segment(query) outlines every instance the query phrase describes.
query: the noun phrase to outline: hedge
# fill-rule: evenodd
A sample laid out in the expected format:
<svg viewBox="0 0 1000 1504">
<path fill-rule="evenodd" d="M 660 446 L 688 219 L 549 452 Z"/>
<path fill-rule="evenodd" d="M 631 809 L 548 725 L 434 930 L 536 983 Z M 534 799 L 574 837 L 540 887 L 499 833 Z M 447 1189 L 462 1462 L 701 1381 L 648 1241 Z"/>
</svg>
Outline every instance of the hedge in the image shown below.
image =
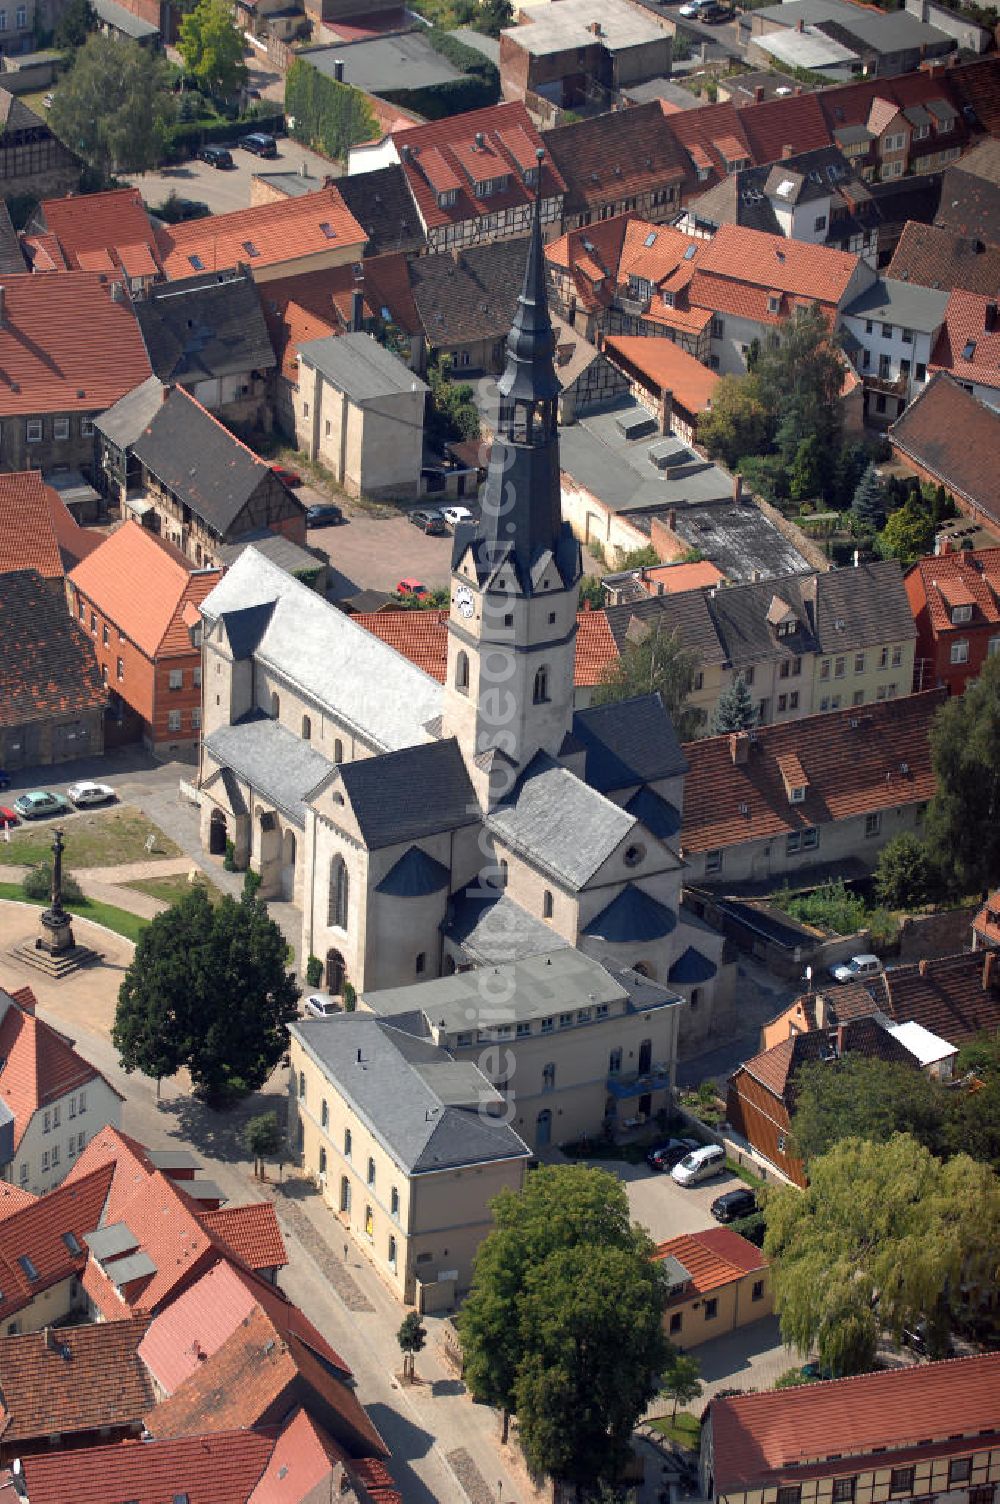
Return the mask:
<svg viewBox="0 0 1000 1504">
<path fill-rule="evenodd" d="M 485 55 L 441 28 L 433 27 L 425 33 L 425 38 L 431 47 L 463 73 L 484 78 L 499 83 L 499 73 L 497 67 Z"/>
<path fill-rule="evenodd" d="M 495 104 L 500 96 L 499 79 L 495 82 L 480 76 L 468 75 L 459 79 L 419 89 L 382 90 L 379 97 L 388 102 L 415 112 L 428 120 L 438 120 Z"/>
<path fill-rule="evenodd" d="M 256 130 L 274 135 L 284 132 L 284 117 L 281 113 L 274 115 L 259 115 L 237 121 L 221 119 L 214 117 L 193 121 L 181 122 L 169 127 L 166 133 L 166 155 L 171 160 L 183 160 L 194 155 L 202 146 L 211 143 L 233 144 L 242 135 Z"/>
<path fill-rule="evenodd" d="M 303 144 L 316 148 L 332 158 L 344 160 L 352 146 L 371 140 L 379 134 L 378 124 L 364 93 L 358 89 L 327 77 L 311 64 L 306 56 L 292 60 L 286 77 L 285 108 L 287 118 L 293 122 L 290 128 L 293 138 Z"/>
</svg>

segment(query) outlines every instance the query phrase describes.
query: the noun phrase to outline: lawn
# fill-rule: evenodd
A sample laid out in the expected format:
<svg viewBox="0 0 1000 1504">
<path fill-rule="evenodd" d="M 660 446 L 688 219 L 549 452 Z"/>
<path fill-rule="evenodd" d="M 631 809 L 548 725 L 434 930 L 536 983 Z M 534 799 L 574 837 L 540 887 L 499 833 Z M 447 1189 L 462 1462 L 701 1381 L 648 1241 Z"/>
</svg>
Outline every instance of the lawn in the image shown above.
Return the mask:
<svg viewBox="0 0 1000 1504">
<path fill-rule="evenodd" d="M 72 913 L 113 930 L 134 943 L 151 921 L 113 906 L 97 901 L 84 899 L 77 903 L 68 903 L 64 906 Z M 28 903 L 34 902 L 39 907 L 46 907 L 47 900 L 28 900 L 19 884 L 0 882 L 0 899 Z"/>
<path fill-rule="evenodd" d="M 56 824 L 64 828 L 66 850 L 63 862 L 67 870 L 110 866 L 147 860 L 153 857 L 176 857 L 182 852 L 170 839 L 135 808 L 115 805 L 103 810 L 95 810 L 39 822 L 24 822 L 12 830 L 10 842 L 0 840 L 0 865 L 34 865 L 51 859 L 51 848 Z M 150 834 L 156 839 L 152 851 L 145 849 Z"/>
<path fill-rule="evenodd" d="M 192 884 L 184 874 L 138 879 L 122 885 L 161 900 L 169 905 L 173 905 L 190 892 Z M 201 879 L 210 900 L 214 905 L 223 897 L 221 890 L 207 879 Z"/>
<path fill-rule="evenodd" d="M 678 1445 L 692 1451 L 698 1451 L 700 1447 L 700 1423 L 697 1417 L 688 1412 L 679 1412 L 674 1419 L 669 1416 L 657 1418 L 650 1423 L 652 1428 Z"/>
</svg>

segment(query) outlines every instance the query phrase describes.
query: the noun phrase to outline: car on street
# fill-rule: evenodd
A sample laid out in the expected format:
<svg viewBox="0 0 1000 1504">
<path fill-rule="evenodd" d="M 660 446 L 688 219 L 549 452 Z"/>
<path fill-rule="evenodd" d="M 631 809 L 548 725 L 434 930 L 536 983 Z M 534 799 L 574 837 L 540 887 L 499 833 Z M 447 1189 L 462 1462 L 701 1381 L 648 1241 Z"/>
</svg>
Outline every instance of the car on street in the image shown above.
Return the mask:
<svg viewBox="0 0 1000 1504">
<path fill-rule="evenodd" d="M 713 1217 L 722 1224 L 756 1213 L 757 1208 L 756 1194 L 751 1188 L 740 1188 L 720 1195 L 711 1203 L 710 1210 Z"/>
<path fill-rule="evenodd" d="M 278 154 L 275 138 L 270 134 L 259 132 L 252 132 L 242 138 L 239 144 L 246 150 L 259 157 L 271 159 L 276 158 Z"/>
<path fill-rule="evenodd" d="M 412 577 L 406 577 L 397 582 L 396 593 L 400 595 L 412 595 L 420 597 L 428 594 L 428 590 L 425 584 Z"/>
<path fill-rule="evenodd" d="M 699 1141 L 692 1138 L 671 1138 L 650 1148 L 646 1155 L 646 1163 L 652 1170 L 665 1171 L 670 1169 L 678 1162 L 699 1147 Z"/>
<path fill-rule="evenodd" d="M 698 14 L 697 19 L 704 24 L 717 25 L 734 19 L 736 12 L 729 7 L 715 2 L 703 7 Z"/>
<path fill-rule="evenodd" d="M 8 806 L 0 805 L 0 827 L 13 826 L 19 823 L 18 816 L 14 810 Z"/>
<path fill-rule="evenodd" d="M 847 961 L 830 967 L 830 974 L 835 981 L 841 984 L 860 981 L 879 975 L 883 970 L 882 962 L 873 954 L 865 953 L 853 956 Z"/>
<path fill-rule="evenodd" d="M 82 781 L 70 785 L 67 789 L 67 795 L 74 805 L 81 807 L 106 803 L 116 798 L 115 790 L 107 784 L 88 781 Z"/>
<path fill-rule="evenodd" d="M 24 819 L 37 818 L 69 812 L 70 806 L 63 796 L 45 790 L 36 790 L 20 795 L 14 802 L 14 810 Z"/>
<path fill-rule="evenodd" d="M 461 506 L 449 506 L 441 509 L 441 515 L 447 524 L 454 529 L 463 524 L 470 523 L 474 520 L 472 512 L 467 507 Z"/>
<path fill-rule="evenodd" d="M 228 170 L 234 168 L 235 164 L 230 150 L 223 146 L 210 144 L 203 147 L 197 154 L 199 160 L 219 170 Z"/>
<path fill-rule="evenodd" d="M 330 503 L 311 505 L 307 510 L 306 517 L 307 527 L 313 527 L 341 524 L 344 520 L 344 516 L 340 506 Z"/>
<path fill-rule="evenodd" d="M 307 997 L 303 1004 L 303 1011 L 307 1016 L 321 1018 L 329 1017 L 342 1011 L 341 1003 L 328 994 L 318 993 Z"/>
<path fill-rule="evenodd" d="M 447 533 L 447 526 L 445 518 L 441 512 L 434 509 L 419 509 L 408 513 L 408 520 L 426 534 L 435 535 L 441 535 Z"/>
<path fill-rule="evenodd" d="M 297 472 L 278 463 L 273 463 L 270 467 L 274 475 L 288 488 L 295 489 L 303 485 L 303 477 Z"/>
</svg>

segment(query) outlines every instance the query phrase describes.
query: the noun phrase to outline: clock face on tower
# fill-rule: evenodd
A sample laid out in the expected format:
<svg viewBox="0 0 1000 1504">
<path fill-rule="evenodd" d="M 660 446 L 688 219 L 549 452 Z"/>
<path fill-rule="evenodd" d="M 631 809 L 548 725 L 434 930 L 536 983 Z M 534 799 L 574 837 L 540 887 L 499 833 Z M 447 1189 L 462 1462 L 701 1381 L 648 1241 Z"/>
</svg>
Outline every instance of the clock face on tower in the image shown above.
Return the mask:
<svg viewBox="0 0 1000 1504">
<path fill-rule="evenodd" d="M 474 597 L 472 591 L 466 586 L 461 586 L 455 592 L 455 603 L 462 616 L 468 619 L 472 617 L 474 612 Z"/>
</svg>

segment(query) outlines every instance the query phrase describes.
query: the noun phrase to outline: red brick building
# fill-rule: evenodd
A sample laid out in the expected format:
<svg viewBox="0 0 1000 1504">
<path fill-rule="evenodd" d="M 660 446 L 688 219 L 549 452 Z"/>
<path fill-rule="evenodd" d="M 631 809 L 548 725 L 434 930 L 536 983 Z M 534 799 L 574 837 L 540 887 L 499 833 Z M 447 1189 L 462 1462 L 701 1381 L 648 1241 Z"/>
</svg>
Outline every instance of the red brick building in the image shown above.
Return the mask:
<svg viewBox="0 0 1000 1504">
<path fill-rule="evenodd" d="M 917 561 L 903 578 L 917 630 L 915 689 L 947 686 L 951 693 L 961 694 L 970 679 L 976 680 L 987 657 L 1000 654 L 1000 548 L 951 552 Z"/>
<path fill-rule="evenodd" d="M 201 723 L 201 664 L 199 604 L 222 576 L 220 568 L 197 569 L 173 546 L 130 519 L 68 575 L 70 610 L 91 639 L 104 682 L 112 693 L 110 713 L 118 721 L 120 738 L 141 737 L 152 749 L 175 751 L 198 743 Z"/>
</svg>

